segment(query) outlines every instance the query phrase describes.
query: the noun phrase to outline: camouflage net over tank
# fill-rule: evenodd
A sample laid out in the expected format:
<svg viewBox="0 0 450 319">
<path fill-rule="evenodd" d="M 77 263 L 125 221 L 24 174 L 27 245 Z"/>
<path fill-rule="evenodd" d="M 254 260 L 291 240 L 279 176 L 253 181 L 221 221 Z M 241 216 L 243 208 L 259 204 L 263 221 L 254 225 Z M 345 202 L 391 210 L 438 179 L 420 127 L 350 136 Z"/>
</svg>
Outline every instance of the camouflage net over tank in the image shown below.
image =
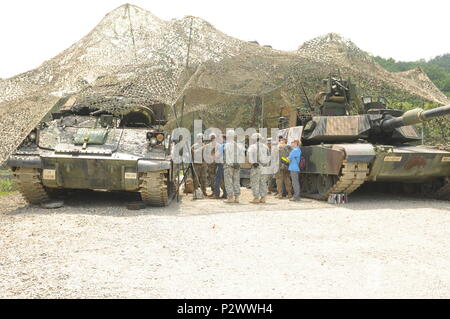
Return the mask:
<svg viewBox="0 0 450 319">
<path fill-rule="evenodd" d="M 386 71 L 350 41 L 335 34 L 329 34 L 307 42 L 296 51 L 288 52 L 276 50 L 227 36 L 202 19 L 190 16 L 165 22 L 147 11 L 132 5 L 124 5 L 109 13 L 89 34 L 55 57 L 45 62 L 34 70 L 0 81 L 0 163 L 6 158 L 57 101 L 59 97 L 74 95 L 80 103 L 108 110 L 114 113 L 122 113 L 130 106 L 163 103 L 175 108 L 179 116 L 181 112 L 181 101 L 185 101 L 183 112 L 186 117 L 183 124 L 188 125 L 195 118 L 205 119 L 207 125 L 222 128 L 233 126 L 275 126 L 282 107 L 295 107 L 304 104 L 304 97 L 300 88 L 302 83 L 311 99 L 317 91 L 322 89 L 321 79 L 339 70 L 344 77 L 350 77 L 365 94 L 399 95 L 444 104 L 450 102 L 420 70 L 396 74 Z M 175 126 L 173 112 L 169 111 L 169 126 Z M 264 122 L 257 116 L 258 112 L 263 114 Z"/>
<path fill-rule="evenodd" d="M 120 74 L 107 75 L 96 81 L 95 86 L 90 86 L 75 94 L 78 103 L 101 109 L 105 109 L 116 114 L 120 114 L 126 111 L 129 107 L 139 105 L 149 105 L 162 102 L 170 104 L 174 99 L 178 91 L 179 80 L 183 73 L 184 69 L 166 70 L 155 70 L 150 66 L 141 66 L 138 70 L 132 71 L 133 75 L 124 80 L 120 80 Z"/>
</svg>

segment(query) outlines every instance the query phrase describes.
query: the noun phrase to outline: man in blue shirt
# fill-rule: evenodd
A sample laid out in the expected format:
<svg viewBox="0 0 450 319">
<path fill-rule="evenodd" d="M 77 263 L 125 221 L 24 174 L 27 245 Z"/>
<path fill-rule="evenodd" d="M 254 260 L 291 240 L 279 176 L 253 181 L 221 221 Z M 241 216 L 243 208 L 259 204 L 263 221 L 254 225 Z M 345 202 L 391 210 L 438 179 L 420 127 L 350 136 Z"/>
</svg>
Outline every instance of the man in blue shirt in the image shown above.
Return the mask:
<svg viewBox="0 0 450 319">
<path fill-rule="evenodd" d="M 217 167 L 214 183 L 214 198 L 216 199 L 223 198 L 227 198 L 227 195 L 226 190 L 224 184 L 224 176 L 223 155 L 223 150 L 224 146 L 226 143 L 226 137 L 227 136 L 223 135 L 223 143 L 219 145 L 217 152 L 215 156 L 221 160 L 216 161 Z M 222 188 L 223 194 L 221 198 L 220 196 L 220 189 Z"/>
<path fill-rule="evenodd" d="M 301 158 L 300 141 L 296 138 L 291 144 L 292 148 L 293 148 L 291 152 L 288 157 L 289 165 L 288 169 L 290 173 L 293 187 L 294 191 L 294 194 L 292 198 L 289 199 L 292 201 L 300 201 L 300 183 L 299 178 L 300 168 L 299 166 Z"/>
</svg>

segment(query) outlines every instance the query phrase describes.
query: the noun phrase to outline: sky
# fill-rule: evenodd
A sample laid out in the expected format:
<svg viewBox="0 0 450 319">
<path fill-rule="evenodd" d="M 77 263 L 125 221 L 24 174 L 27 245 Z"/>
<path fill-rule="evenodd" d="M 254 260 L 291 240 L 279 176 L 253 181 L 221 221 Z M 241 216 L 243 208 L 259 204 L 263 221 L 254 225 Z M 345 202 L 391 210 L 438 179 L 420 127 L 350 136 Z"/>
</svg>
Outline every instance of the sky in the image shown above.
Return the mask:
<svg viewBox="0 0 450 319">
<path fill-rule="evenodd" d="M 285 50 L 295 50 L 304 42 L 317 36 L 331 32 L 338 33 L 351 40 L 363 50 L 372 54 L 404 61 L 428 59 L 441 54 L 450 53 L 450 39 L 448 35 L 450 12 L 450 2 L 445 0 L 410 1 L 400 0 L 355 1 L 351 0 L 261 0 L 257 1 L 249 0 L 128 0 L 133 4 L 150 11 L 157 16 L 165 20 L 191 15 L 201 17 L 226 34 L 244 40 L 257 40 L 260 44 L 269 45 L 276 49 Z M 0 5 L 0 78 L 6 78 L 32 69 L 61 52 L 80 39 L 93 29 L 108 12 L 125 3 L 126 0 L 1 0 Z"/>
</svg>

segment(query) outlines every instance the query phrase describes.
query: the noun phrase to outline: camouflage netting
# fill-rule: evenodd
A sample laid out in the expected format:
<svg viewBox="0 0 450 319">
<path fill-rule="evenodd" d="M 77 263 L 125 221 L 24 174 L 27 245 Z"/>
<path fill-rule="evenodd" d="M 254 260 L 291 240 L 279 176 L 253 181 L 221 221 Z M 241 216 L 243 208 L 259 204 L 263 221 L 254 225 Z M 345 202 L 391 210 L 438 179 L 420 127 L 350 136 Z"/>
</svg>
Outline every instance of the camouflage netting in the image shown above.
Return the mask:
<svg viewBox="0 0 450 319">
<path fill-rule="evenodd" d="M 203 20 L 195 17 L 188 17 L 166 21 L 159 19 L 147 11 L 132 5 L 124 5 L 111 12 L 85 37 L 57 56 L 45 62 L 38 68 L 9 79 L 0 80 L 0 163 L 18 145 L 61 96 L 75 95 L 79 102 L 119 113 L 131 105 L 145 105 L 162 102 L 175 107 L 177 114 L 181 114 L 181 100 L 185 101 L 183 125 L 189 126 L 193 118 L 202 118 L 207 126 L 215 126 L 221 128 L 237 126 L 258 126 L 262 123 L 257 114 L 263 114 L 264 125 L 275 126 L 282 107 L 295 107 L 305 102 L 299 84 L 303 83 L 310 98 L 322 88 L 321 79 L 339 70 L 344 77 L 350 76 L 364 94 L 369 94 L 418 98 L 438 104 L 446 104 L 450 101 L 440 92 L 420 69 L 397 74 L 386 71 L 350 41 L 335 34 L 329 34 L 307 42 L 296 51 L 290 52 L 280 51 L 239 40 L 225 35 Z M 175 127 L 173 112 L 169 112 L 169 127 Z"/>
</svg>

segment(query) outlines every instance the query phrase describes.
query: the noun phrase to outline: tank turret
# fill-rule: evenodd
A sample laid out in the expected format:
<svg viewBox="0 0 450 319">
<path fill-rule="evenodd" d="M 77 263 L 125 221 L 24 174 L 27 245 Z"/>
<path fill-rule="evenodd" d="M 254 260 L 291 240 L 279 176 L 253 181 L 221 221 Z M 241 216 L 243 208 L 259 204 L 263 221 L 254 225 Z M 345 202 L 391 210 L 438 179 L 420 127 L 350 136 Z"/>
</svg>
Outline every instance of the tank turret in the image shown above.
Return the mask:
<svg viewBox="0 0 450 319">
<path fill-rule="evenodd" d="M 447 105 L 429 110 L 425 110 L 418 108 L 404 112 L 400 110 L 385 108 L 369 108 L 365 114 L 342 116 L 313 116 L 309 122 L 304 126 L 303 142 L 307 145 L 328 142 L 334 143 L 345 142 L 355 142 L 359 140 L 365 140 L 371 143 L 401 144 L 421 140 L 420 135 L 414 125 L 420 123 L 428 121 L 434 118 L 445 116 L 450 114 L 450 105 Z"/>
<path fill-rule="evenodd" d="M 317 94 L 314 99 L 316 106 L 316 113 L 323 116 L 344 116 L 349 114 L 351 107 L 352 94 L 354 93 L 355 89 L 354 85 L 352 84 L 350 80 L 337 79 L 337 78 L 330 76 L 328 78 L 323 80 L 323 82 L 326 86 L 326 90 Z"/>
</svg>

